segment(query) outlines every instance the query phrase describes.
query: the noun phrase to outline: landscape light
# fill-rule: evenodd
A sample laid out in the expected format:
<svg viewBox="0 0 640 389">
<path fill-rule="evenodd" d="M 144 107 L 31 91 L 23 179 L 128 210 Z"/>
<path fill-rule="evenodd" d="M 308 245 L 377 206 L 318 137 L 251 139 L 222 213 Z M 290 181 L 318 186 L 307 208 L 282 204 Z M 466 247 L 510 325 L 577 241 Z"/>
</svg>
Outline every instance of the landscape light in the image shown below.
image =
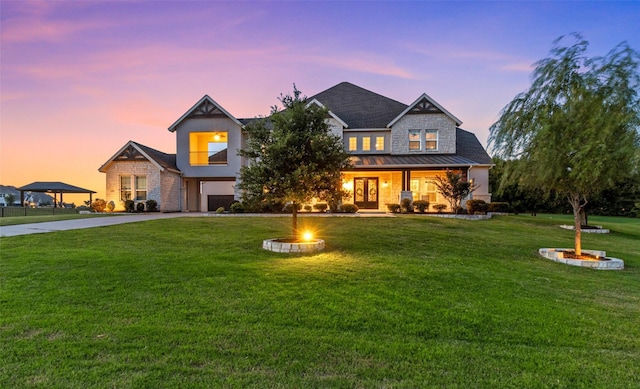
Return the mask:
<svg viewBox="0 0 640 389">
<path fill-rule="evenodd" d="M 305 231 L 303 234 L 303 240 L 307 241 L 311 241 L 313 239 L 313 235 L 312 232 L 308 231 Z"/>
</svg>

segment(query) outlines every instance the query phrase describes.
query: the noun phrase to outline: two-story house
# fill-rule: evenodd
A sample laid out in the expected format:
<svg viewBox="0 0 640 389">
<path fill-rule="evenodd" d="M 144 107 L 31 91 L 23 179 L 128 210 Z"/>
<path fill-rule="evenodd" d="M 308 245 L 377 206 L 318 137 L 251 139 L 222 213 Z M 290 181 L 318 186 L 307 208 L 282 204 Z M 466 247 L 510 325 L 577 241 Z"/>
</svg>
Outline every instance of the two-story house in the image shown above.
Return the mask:
<svg viewBox="0 0 640 389">
<path fill-rule="evenodd" d="M 385 211 L 387 203 L 399 203 L 402 198 L 427 199 L 431 204 L 446 203 L 437 192 L 433 180 L 448 169 L 458 172 L 479 186 L 472 197 L 490 202 L 488 174 L 492 161 L 474 134 L 459 128 L 461 121 L 425 93 L 407 105 L 349 83 L 344 82 L 308 98 L 309 104 L 318 104 L 329 109 L 327 121 L 332 131 L 343 139 L 345 149 L 352 154 L 353 169 L 343 172 L 343 186 L 352 194 L 342 202 L 355 204 L 362 210 Z M 208 96 L 204 96 L 169 127 L 169 131 L 176 134 L 176 154 L 167 154 L 132 141 L 128 142 L 98 169 L 107 175 L 107 201 L 114 201 L 117 209 L 122 209 L 124 200 L 142 201 L 155 199 L 161 211 L 213 211 L 242 197 L 236 186 L 241 166 L 248 162 L 236 154 L 245 140 L 244 125 L 254 119 L 237 119 Z"/>
</svg>

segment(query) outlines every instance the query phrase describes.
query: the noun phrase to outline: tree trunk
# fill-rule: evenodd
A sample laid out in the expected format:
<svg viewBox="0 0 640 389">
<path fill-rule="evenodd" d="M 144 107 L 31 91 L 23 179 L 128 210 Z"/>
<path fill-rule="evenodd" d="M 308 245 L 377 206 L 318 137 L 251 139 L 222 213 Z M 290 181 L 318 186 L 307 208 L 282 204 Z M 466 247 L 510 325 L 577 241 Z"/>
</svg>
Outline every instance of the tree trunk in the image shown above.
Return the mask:
<svg viewBox="0 0 640 389">
<path fill-rule="evenodd" d="M 574 246 L 575 254 L 578 256 L 582 255 L 581 254 L 581 219 L 580 208 L 576 209 L 575 206 L 573 210 L 574 216 L 574 225 L 575 231 Z"/>
<path fill-rule="evenodd" d="M 294 201 L 292 204 L 292 229 L 293 239 L 297 240 L 298 238 L 297 218 L 297 205 Z"/>
<path fill-rule="evenodd" d="M 582 220 L 584 208 L 586 206 L 587 202 L 586 198 L 578 193 L 572 193 L 568 195 L 568 199 L 571 205 L 573 210 L 575 235 L 574 242 L 574 250 L 576 255 L 581 255 L 581 230 Z"/>
</svg>

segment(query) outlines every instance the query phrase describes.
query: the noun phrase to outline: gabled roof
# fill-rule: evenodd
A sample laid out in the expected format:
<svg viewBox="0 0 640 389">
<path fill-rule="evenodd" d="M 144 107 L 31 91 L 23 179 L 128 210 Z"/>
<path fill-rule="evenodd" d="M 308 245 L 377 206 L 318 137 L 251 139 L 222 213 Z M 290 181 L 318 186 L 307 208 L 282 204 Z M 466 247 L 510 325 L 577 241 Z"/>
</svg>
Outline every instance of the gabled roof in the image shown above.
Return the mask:
<svg viewBox="0 0 640 389">
<path fill-rule="evenodd" d="M 462 125 L 462 122 L 438 103 L 425 93 L 424 93 L 404 110 L 385 126 L 387 127 L 391 127 L 404 116 L 408 114 L 443 113 L 455 122 L 456 126 Z"/>
<path fill-rule="evenodd" d="M 114 161 L 125 161 L 146 160 L 154 164 L 162 171 L 166 169 L 179 173 L 181 171 L 176 167 L 176 154 L 167 154 L 149 147 L 143 145 L 133 141 L 129 141 L 117 152 L 98 169 L 101 172 L 105 172 L 107 167 Z"/>
<path fill-rule="evenodd" d="M 329 111 L 329 115 L 334 119 L 340 123 L 344 128 L 348 128 L 348 124 L 346 123 L 336 115 L 330 110 Z M 326 108 L 323 104 L 316 99 L 314 98 L 305 106 L 308 107 L 312 104 L 316 104 L 322 108 Z"/>
<path fill-rule="evenodd" d="M 71 185 L 61 182 L 35 182 L 15 189 L 21 191 L 28 191 L 46 193 L 44 192 L 67 193 L 97 193 L 97 192 L 90 190 Z"/>
<path fill-rule="evenodd" d="M 343 82 L 326 90 L 308 98 L 309 101 L 317 100 L 348 125 L 349 128 L 360 128 L 364 129 L 383 128 L 403 111 L 407 108 L 407 105 L 347 82 Z"/>
<path fill-rule="evenodd" d="M 226 117 L 232 120 L 241 127 L 243 124 L 220 105 L 207 95 L 204 95 L 201 99 L 168 128 L 169 132 L 174 132 L 183 121 L 189 118 L 198 118 L 221 117 Z"/>
</svg>

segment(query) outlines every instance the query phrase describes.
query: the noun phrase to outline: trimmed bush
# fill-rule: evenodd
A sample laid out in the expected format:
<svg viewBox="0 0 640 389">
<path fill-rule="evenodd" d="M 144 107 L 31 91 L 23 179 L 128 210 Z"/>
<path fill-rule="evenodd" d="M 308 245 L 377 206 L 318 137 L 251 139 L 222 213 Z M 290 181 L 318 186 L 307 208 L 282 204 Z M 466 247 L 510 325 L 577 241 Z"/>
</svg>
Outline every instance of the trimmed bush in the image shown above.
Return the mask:
<svg viewBox="0 0 640 389">
<path fill-rule="evenodd" d="M 340 212 L 347 213 L 355 213 L 360 209 L 354 204 L 347 203 L 345 204 L 341 204 L 339 208 Z"/>
<path fill-rule="evenodd" d="M 392 213 L 398 213 L 401 211 L 401 207 L 400 204 L 394 203 L 390 204 L 386 204 L 388 211 Z"/>
<path fill-rule="evenodd" d="M 328 208 L 328 204 L 326 203 L 317 203 L 313 205 L 313 207 L 314 209 L 320 212 L 326 212 L 326 211 Z"/>
<path fill-rule="evenodd" d="M 488 204 L 487 211 L 490 212 L 496 212 L 507 213 L 510 211 L 510 207 L 509 203 L 505 202 L 493 202 Z"/>
<path fill-rule="evenodd" d="M 245 209 L 243 203 L 239 202 L 235 202 L 230 205 L 230 212 L 233 213 L 244 213 Z"/>
<path fill-rule="evenodd" d="M 136 204 L 136 211 L 139 212 L 144 212 L 145 208 L 145 204 L 142 202 L 140 202 Z"/>
<path fill-rule="evenodd" d="M 429 206 L 429 201 L 425 200 L 415 200 L 413 203 L 414 208 L 417 208 L 420 213 L 425 213 Z"/>
<path fill-rule="evenodd" d="M 313 208 L 312 207 L 312 206 L 307 204 L 307 205 L 304 206 L 304 210 L 307 212 L 311 212 Z"/>
<path fill-rule="evenodd" d="M 414 211 L 412 203 L 412 200 L 408 198 L 404 198 L 403 200 L 402 198 L 400 205 L 401 205 L 401 209 L 403 213 L 411 213 Z"/>
<path fill-rule="evenodd" d="M 486 214 L 486 213 L 488 209 L 488 204 L 483 200 L 476 200 L 472 199 L 467 201 L 466 204 L 468 214 L 472 215 L 481 214 Z"/>
<path fill-rule="evenodd" d="M 447 205 L 445 204 L 434 204 L 433 207 L 438 213 L 442 213 L 447 207 Z"/>
<path fill-rule="evenodd" d="M 288 213 L 292 213 L 293 211 L 293 203 L 289 203 L 285 205 L 283 209 L 283 212 Z M 296 204 L 296 207 L 299 212 L 302 208 L 302 204 Z"/>
<path fill-rule="evenodd" d="M 109 212 L 113 212 L 114 208 L 115 210 L 115 205 L 114 201 L 109 201 L 106 206 L 106 210 Z"/>
<path fill-rule="evenodd" d="M 95 212 L 104 212 L 105 209 L 107 204 L 105 200 L 103 199 L 99 199 L 94 200 L 92 204 L 91 205 L 92 210 Z"/>
<path fill-rule="evenodd" d="M 146 201 L 146 208 L 148 212 L 155 212 L 158 210 L 157 207 L 157 203 L 155 200 L 151 199 L 150 199 Z"/>
<path fill-rule="evenodd" d="M 216 209 L 215 213 L 217 214 L 221 214 L 225 212 L 225 208 L 224 207 L 220 207 Z"/>
<path fill-rule="evenodd" d="M 132 200 L 126 200 L 124 203 L 124 207 L 126 212 L 130 212 L 130 213 L 134 212 L 135 206 L 135 202 Z"/>
</svg>

